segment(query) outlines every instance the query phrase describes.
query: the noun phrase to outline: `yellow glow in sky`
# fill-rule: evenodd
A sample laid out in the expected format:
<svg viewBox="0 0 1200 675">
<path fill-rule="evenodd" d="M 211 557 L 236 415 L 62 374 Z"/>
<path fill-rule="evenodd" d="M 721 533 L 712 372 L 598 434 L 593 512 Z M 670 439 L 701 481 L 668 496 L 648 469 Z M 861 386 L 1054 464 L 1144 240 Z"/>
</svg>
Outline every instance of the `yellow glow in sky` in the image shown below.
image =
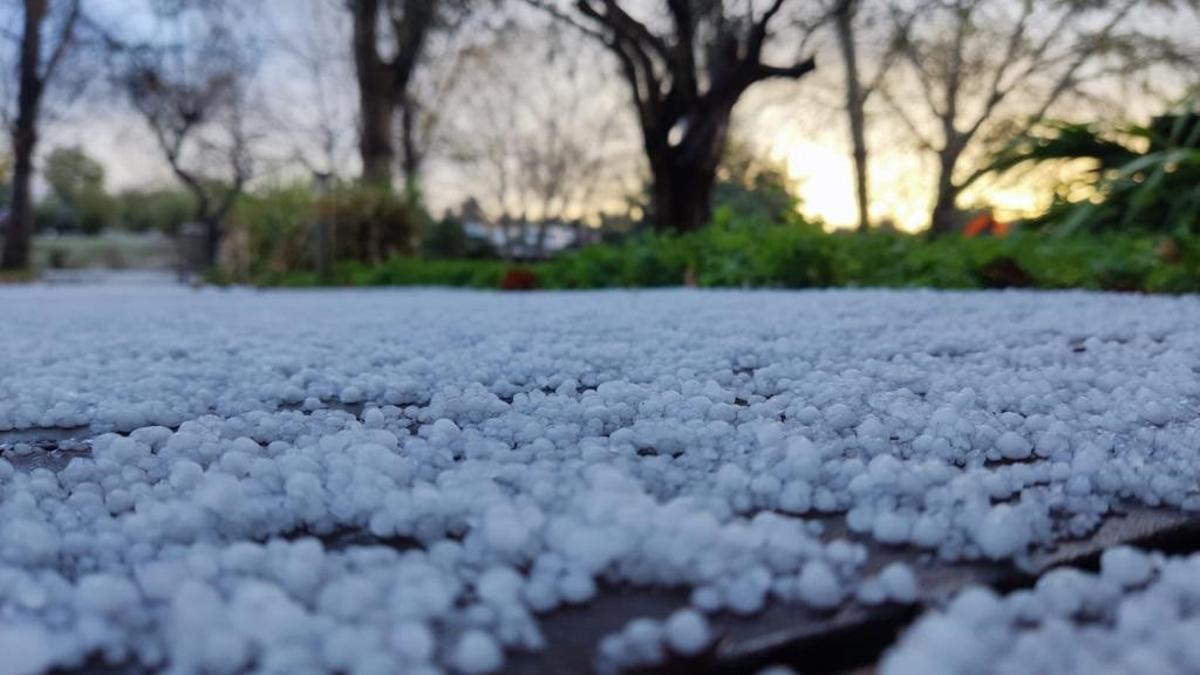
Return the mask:
<svg viewBox="0 0 1200 675">
<path fill-rule="evenodd" d="M 776 143 L 775 152 L 785 163 L 801 200 L 801 211 L 808 216 L 821 219 L 831 228 L 853 227 L 857 222 L 857 217 L 852 160 L 848 150 L 834 143 L 790 138 L 792 134 L 784 132 Z M 919 157 L 876 158 L 871 162 L 872 198 L 869 207 L 873 224 L 891 220 L 902 230 L 917 231 L 926 225 L 931 194 L 922 184 Z"/>
<path fill-rule="evenodd" d="M 801 213 L 823 220 L 829 228 L 853 227 L 857 222 L 853 167 L 850 152 L 841 143 L 798 138 L 794 129 L 780 132 L 772 150 L 784 163 L 801 199 Z M 872 224 L 892 221 L 901 230 L 915 232 L 926 228 L 933 199 L 932 166 L 916 152 L 893 151 L 886 153 L 876 152 L 870 162 L 871 202 L 869 206 Z M 979 184 L 977 189 L 967 192 L 959 202 L 964 206 L 977 203 L 990 205 L 999 219 L 1008 220 L 1033 215 L 1045 209 L 1048 203 L 1046 190 L 1034 190 L 1029 185 L 991 186 Z"/>
<path fill-rule="evenodd" d="M 809 142 L 798 142 L 782 148 L 789 176 L 795 181 L 797 192 L 802 202 L 802 211 L 836 226 L 850 226 L 857 220 L 851 158 L 844 153 L 820 144 Z"/>
</svg>

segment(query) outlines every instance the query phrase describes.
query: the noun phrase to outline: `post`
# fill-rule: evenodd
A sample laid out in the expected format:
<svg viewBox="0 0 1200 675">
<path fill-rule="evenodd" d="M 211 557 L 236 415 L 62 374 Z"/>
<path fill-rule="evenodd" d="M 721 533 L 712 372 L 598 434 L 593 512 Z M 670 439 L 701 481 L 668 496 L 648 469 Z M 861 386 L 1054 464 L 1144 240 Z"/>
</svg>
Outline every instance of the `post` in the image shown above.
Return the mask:
<svg viewBox="0 0 1200 675">
<path fill-rule="evenodd" d="M 330 217 L 334 217 L 332 213 L 322 214 L 319 209 L 315 209 L 313 220 L 314 263 L 319 281 L 324 284 L 329 283 L 331 278 L 331 225 L 328 221 Z M 329 173 L 313 171 L 312 189 L 315 203 L 326 200 L 330 191 L 331 177 Z"/>
<path fill-rule="evenodd" d="M 206 268 L 207 254 L 206 240 L 207 236 L 207 230 L 202 223 L 190 221 L 181 224 L 178 229 L 176 239 L 178 267 L 178 278 L 181 283 L 195 283 L 199 281 L 201 272 Z"/>
</svg>

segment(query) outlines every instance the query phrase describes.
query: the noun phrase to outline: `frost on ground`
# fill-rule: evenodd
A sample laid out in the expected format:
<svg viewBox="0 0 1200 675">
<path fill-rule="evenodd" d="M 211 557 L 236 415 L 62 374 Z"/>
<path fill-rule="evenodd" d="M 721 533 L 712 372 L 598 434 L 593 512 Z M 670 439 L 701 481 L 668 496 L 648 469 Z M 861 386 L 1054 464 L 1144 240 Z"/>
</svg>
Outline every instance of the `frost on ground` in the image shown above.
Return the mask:
<svg viewBox="0 0 1200 675">
<path fill-rule="evenodd" d="M 34 673 L 100 659 L 181 672 L 492 673 L 517 651 L 545 648 L 539 618 L 560 607 L 585 603 L 611 584 L 689 588 L 692 605 L 665 617 L 639 619 L 597 642 L 596 666 L 604 671 L 705 652 L 717 637 L 708 618 L 715 611 L 753 614 L 774 600 L 827 610 L 848 602 L 913 602 L 921 593 L 912 569 L 902 563 L 871 571 L 865 541 L 912 546 L 942 560 L 1016 560 L 1064 538 L 1085 536 L 1122 502 L 1191 510 L 1199 508 L 1200 311 L 1194 299 L 1083 294 L 882 292 L 632 292 L 512 295 L 439 291 L 267 293 L 118 288 L 0 289 L 0 436 L 73 426 L 93 443 L 63 467 L 29 462 L 34 447 L 9 443 L 0 466 L 0 673 Z M 1194 562 L 1126 559 L 1096 582 L 1054 581 L 1116 619 L 1069 630 L 1057 613 L 1058 589 L 1001 601 L 975 593 L 946 610 L 1012 634 L 1016 614 L 1034 612 L 1041 622 L 1029 650 L 1070 630 L 1095 641 L 1128 634 L 1123 623 L 1197 607 L 1171 594 L 1200 588 Z M 935 614 L 910 635 L 888 663 L 898 673 L 950 646 Z M 844 518 L 850 537 L 830 535 L 829 519 Z"/>
</svg>

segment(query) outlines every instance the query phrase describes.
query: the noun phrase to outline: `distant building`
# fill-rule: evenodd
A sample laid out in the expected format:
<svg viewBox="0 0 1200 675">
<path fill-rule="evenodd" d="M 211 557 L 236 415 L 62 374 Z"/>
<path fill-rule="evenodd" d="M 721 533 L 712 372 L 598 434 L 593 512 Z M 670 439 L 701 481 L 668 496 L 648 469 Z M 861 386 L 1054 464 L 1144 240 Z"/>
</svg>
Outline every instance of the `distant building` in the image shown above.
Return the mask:
<svg viewBox="0 0 1200 675">
<path fill-rule="evenodd" d="M 534 222 L 519 222 L 514 219 L 505 219 L 496 225 L 477 219 L 464 221 L 463 228 L 466 236 L 487 242 L 503 254 L 514 259 L 530 260 L 551 257 L 560 252 L 589 244 L 599 240 L 599 232 L 579 221 L 564 222 L 553 221 L 546 224 L 543 244 L 540 253 L 538 249 L 538 240 L 541 224 Z"/>
</svg>

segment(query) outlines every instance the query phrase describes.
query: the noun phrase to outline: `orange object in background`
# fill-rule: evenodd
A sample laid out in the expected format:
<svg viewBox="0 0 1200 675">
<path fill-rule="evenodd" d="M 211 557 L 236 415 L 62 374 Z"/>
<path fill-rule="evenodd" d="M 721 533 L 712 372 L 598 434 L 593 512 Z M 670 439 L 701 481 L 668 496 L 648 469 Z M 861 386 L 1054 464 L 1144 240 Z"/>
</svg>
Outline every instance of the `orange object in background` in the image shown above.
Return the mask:
<svg viewBox="0 0 1200 675">
<path fill-rule="evenodd" d="M 1003 237 L 1007 236 L 1010 230 L 1009 224 L 997 220 L 989 213 L 983 213 L 970 220 L 963 230 L 963 236 L 966 238 L 971 238 L 982 235 L 988 235 L 996 237 Z"/>
<path fill-rule="evenodd" d="M 528 268 L 522 267 L 513 267 L 506 270 L 500 282 L 500 289 L 506 291 L 525 291 L 537 289 L 539 285 L 537 277 L 534 271 Z"/>
</svg>

